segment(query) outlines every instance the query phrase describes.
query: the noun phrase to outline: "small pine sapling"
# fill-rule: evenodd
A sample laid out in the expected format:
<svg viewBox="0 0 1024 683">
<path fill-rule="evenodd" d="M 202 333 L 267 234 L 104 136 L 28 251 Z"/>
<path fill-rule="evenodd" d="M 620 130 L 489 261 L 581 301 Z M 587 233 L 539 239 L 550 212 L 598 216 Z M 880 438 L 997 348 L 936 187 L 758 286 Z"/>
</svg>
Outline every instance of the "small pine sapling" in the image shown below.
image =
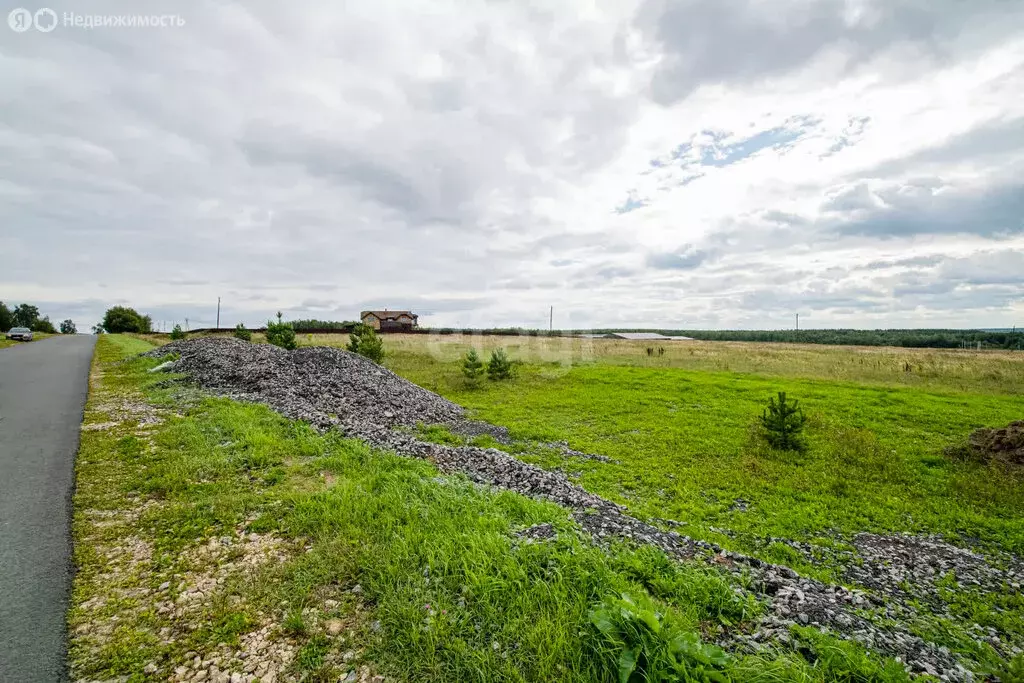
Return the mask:
<svg viewBox="0 0 1024 683">
<path fill-rule="evenodd" d="M 377 363 L 381 363 L 384 358 L 384 352 L 383 341 L 373 328 L 363 324 L 356 326 L 350 334 L 349 343 L 346 348 L 351 352 L 361 355 Z"/>
<path fill-rule="evenodd" d="M 480 380 L 484 373 L 484 364 L 473 347 L 464 356 L 462 367 L 462 373 L 470 384 L 475 384 Z"/>
<path fill-rule="evenodd" d="M 182 340 L 186 338 L 186 334 L 181 328 L 180 324 L 176 324 L 172 330 L 169 337 L 173 340 Z"/>
<path fill-rule="evenodd" d="M 266 338 L 268 343 L 289 350 L 297 349 L 297 345 L 295 332 L 291 325 L 282 321 L 282 314 L 279 310 L 277 314 L 278 321 L 275 323 L 268 321 L 266 332 Z"/>
<path fill-rule="evenodd" d="M 801 435 L 805 422 L 805 417 L 799 405 L 799 401 L 788 401 L 785 392 L 778 392 L 778 400 L 771 398 L 768 406 L 764 411 L 761 418 L 761 424 L 764 430 L 765 438 L 772 447 L 782 450 L 801 451 L 806 447 Z"/>
<path fill-rule="evenodd" d="M 361 323 L 355 326 L 350 333 L 349 342 L 346 347 L 347 350 L 353 353 L 358 353 L 359 343 L 364 330 L 369 327 Z"/>
<path fill-rule="evenodd" d="M 382 363 L 385 355 L 382 338 L 378 335 L 373 328 L 367 327 L 359 342 L 358 349 L 359 354 L 377 363 Z"/>
<path fill-rule="evenodd" d="M 513 372 L 513 368 L 512 363 L 506 354 L 503 348 L 497 348 L 492 353 L 487 365 L 487 376 L 493 381 L 511 379 Z"/>
<path fill-rule="evenodd" d="M 233 335 L 234 337 L 244 341 L 251 341 L 252 337 L 251 333 L 242 323 L 238 323 L 235 328 Z"/>
</svg>

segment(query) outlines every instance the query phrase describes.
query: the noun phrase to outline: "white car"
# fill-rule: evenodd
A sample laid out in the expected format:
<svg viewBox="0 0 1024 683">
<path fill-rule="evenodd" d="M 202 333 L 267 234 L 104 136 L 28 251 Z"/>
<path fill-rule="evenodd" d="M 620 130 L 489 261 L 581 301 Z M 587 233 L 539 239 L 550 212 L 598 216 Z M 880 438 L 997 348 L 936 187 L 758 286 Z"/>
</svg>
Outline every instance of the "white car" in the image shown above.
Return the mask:
<svg viewBox="0 0 1024 683">
<path fill-rule="evenodd" d="M 12 340 L 29 341 L 33 341 L 33 333 L 29 328 L 23 327 L 13 327 L 6 334 L 7 338 Z"/>
</svg>

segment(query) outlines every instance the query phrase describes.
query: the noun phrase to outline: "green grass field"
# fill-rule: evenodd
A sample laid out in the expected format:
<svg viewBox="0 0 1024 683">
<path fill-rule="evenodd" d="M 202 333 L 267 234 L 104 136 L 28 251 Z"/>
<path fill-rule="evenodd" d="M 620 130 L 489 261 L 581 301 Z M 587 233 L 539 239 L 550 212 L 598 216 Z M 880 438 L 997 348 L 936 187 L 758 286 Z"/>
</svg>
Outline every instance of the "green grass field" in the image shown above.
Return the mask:
<svg viewBox="0 0 1024 683">
<path fill-rule="evenodd" d="M 743 538 L 773 535 L 807 539 L 826 531 L 925 531 L 977 538 L 1019 554 L 1024 548 L 1024 488 L 1020 474 L 948 459 L 942 452 L 981 426 L 1000 426 L 1024 416 L 1024 354 L 837 347 L 676 342 L 667 346 L 665 357 L 647 357 L 645 343 L 596 340 L 588 353 L 580 352 L 580 342 L 562 348 L 572 365 L 559 363 L 548 339 L 512 338 L 510 355 L 526 359 L 512 383 L 481 382 L 478 388 L 467 386 L 457 361 L 468 340 L 394 335 L 386 337 L 387 365 L 398 373 L 469 408 L 479 418 L 507 427 L 523 443 L 565 440 L 573 449 L 613 457 L 617 465 L 581 460 L 567 464 L 551 453 L 523 451 L 521 457 L 574 472 L 585 487 L 627 505 L 639 516 L 671 518 L 689 523 L 690 533 L 745 550 L 757 549 Z M 757 438 L 754 427 L 769 398 L 780 390 L 799 400 L 808 417 L 809 450 L 803 454 L 774 453 Z M 724 527 L 739 534 L 734 541 L 709 531 L 709 527 Z M 477 341 L 485 351 L 506 340 L 491 337 Z M 737 497 L 752 502 L 745 511 L 729 511 Z"/>
<path fill-rule="evenodd" d="M 183 680 L 196 670 L 240 672 L 261 655 L 250 634 L 264 628 L 289 655 L 275 665 L 275 680 L 339 681 L 350 671 L 407 681 L 617 681 L 625 657 L 641 656 L 651 681 L 903 681 L 903 667 L 811 628 L 794 627 L 790 644 L 756 653 L 720 653 L 707 644 L 718 635 L 749 630 L 763 607 L 730 576 L 698 564 L 679 564 L 648 548 L 597 548 L 579 534 L 563 509 L 507 492 L 485 491 L 457 477 L 440 477 L 431 464 L 373 450 L 335 434 L 322 435 L 260 407 L 206 396 L 147 371 L 157 360 L 118 361 L 151 346 L 146 340 L 105 334 L 98 343 L 79 461 L 75 503 L 76 577 L 70 621 L 72 674 L 84 679 Z M 1024 542 L 1022 481 L 1009 471 L 949 461 L 941 451 L 976 427 L 1022 418 L 1022 356 L 915 351 L 784 348 L 739 345 L 677 346 L 648 358 L 644 345 L 568 346 L 563 358 L 524 339 L 510 354 L 524 360 L 514 381 L 467 387 L 458 369 L 465 340 L 387 336 L 389 368 L 470 408 L 476 416 L 510 428 L 518 457 L 569 473 L 587 488 L 622 503 L 640 517 L 683 521 L 682 532 L 791 566 L 812 577 L 835 578 L 836 566 L 814 564 L 763 540 L 773 535 L 835 547 L 847 535 L 862 530 L 936 532 L 1019 553 Z M 796 455 L 770 451 L 752 429 L 768 397 L 778 389 L 801 400 L 809 416 L 807 453 Z M 1011 642 L 1024 641 L 1024 604 L 1000 595 L 949 598 L 968 619 L 995 626 Z M 955 621 L 924 619 L 916 631 L 972 658 L 978 672 L 1001 666 L 991 652 L 974 644 Z M 544 521 L 559 530 L 556 542 L 522 543 L 513 532 Z M 618 462 L 606 463 L 559 455 L 543 443 L 558 440 Z M 253 532 L 276 553 L 271 561 L 256 560 L 244 539 Z M 344 338 L 300 338 L 300 343 L 344 343 Z M 438 441 L 457 438 L 437 428 L 424 432 Z M 506 339 L 482 339 L 482 346 L 508 345 Z"/>
</svg>

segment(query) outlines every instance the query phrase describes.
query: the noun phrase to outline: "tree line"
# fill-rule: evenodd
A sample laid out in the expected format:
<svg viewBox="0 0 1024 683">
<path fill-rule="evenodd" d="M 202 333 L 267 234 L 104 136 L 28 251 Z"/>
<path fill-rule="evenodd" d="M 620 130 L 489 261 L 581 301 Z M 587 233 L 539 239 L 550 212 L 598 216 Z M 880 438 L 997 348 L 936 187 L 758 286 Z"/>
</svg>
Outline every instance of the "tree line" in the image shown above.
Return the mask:
<svg viewBox="0 0 1024 683">
<path fill-rule="evenodd" d="M 56 334 L 57 330 L 48 316 L 41 316 L 38 306 L 25 303 L 16 305 L 13 309 L 7 306 L 4 302 L 0 301 L 0 332 L 6 332 L 15 327 L 22 327 L 30 329 L 34 332 Z M 71 334 L 76 332 L 74 322 L 69 319 L 60 322 L 60 333 Z"/>
<path fill-rule="evenodd" d="M 722 341 L 772 342 L 838 345 L 891 346 L 912 348 L 947 348 L 976 347 L 980 341 L 982 348 L 997 349 L 1013 349 L 1024 348 L 1024 331 L 1016 330 L 997 331 L 952 329 L 879 329 L 873 330 L 851 329 L 811 329 L 807 330 L 649 330 L 672 336 L 680 335 L 702 340 Z"/>
</svg>

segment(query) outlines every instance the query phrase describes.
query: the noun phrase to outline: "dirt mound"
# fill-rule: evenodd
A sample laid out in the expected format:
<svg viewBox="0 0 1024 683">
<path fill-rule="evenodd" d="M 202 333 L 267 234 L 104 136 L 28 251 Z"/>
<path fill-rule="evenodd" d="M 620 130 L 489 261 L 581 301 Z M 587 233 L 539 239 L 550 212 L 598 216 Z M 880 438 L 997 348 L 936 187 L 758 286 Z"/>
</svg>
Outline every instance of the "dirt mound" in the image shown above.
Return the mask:
<svg viewBox="0 0 1024 683">
<path fill-rule="evenodd" d="M 1019 466 L 1024 466 L 1024 420 L 1013 422 L 1003 428 L 985 428 L 974 431 L 968 439 L 968 447 L 973 457 L 986 462 L 996 461 Z"/>
</svg>

